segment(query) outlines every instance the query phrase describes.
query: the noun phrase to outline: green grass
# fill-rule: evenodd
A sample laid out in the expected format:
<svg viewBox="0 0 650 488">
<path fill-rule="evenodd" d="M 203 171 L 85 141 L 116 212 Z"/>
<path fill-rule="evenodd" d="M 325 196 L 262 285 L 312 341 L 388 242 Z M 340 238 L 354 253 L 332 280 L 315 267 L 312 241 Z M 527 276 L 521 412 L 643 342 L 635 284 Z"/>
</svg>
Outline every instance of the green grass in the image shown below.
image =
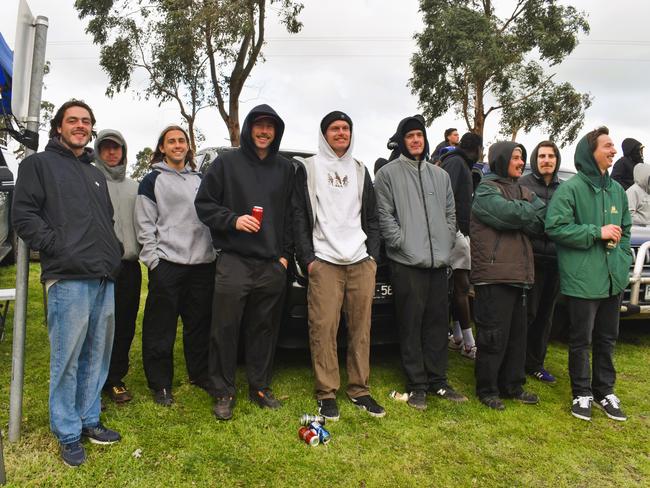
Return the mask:
<svg viewBox="0 0 650 488">
<path fill-rule="evenodd" d="M 211 414 L 211 401 L 204 392 L 187 384 L 179 333 L 176 350 L 175 405 L 168 409 L 153 405 L 142 371 L 139 332 L 131 350 L 132 366 L 126 381 L 136 398 L 123 408 L 110 404 L 102 417 L 107 425 L 120 431 L 124 441 L 112 446 L 87 445 L 88 461 L 80 469 L 69 469 L 59 460 L 56 441 L 49 430 L 47 405 L 49 349 L 44 325 L 38 265 L 32 264 L 30 277 L 24 407 L 21 441 L 13 445 L 6 440 L 11 362 L 11 312 L 5 341 L 0 344 L 0 425 L 3 431 L 8 486 L 144 486 L 348 486 L 352 487 L 405 486 L 648 486 L 650 475 L 650 324 L 624 324 L 615 359 L 619 373 L 617 391 L 630 418 L 626 423 L 615 423 L 596 410 L 592 424 L 574 419 L 567 410 L 570 402 L 566 345 L 552 343 L 546 365 L 560 378 L 554 388 L 531 381 L 528 387 L 542 397 L 540 406 L 524 406 L 508 401 L 506 412 L 489 411 L 473 397 L 473 362 L 450 352 L 449 374 L 451 385 L 472 397 L 470 402 L 460 406 L 429 398 L 427 411 L 421 413 L 388 398 L 390 390 L 404 388 L 397 348 L 373 350 L 371 383 L 373 393 L 389 412 L 384 419 L 373 419 L 357 409 L 340 393 L 341 421 L 325 425 L 332 433 L 330 445 L 311 448 L 297 439 L 298 417 L 305 412 L 316 413 L 308 351 L 277 351 L 274 390 L 285 404 L 279 411 L 264 411 L 248 402 L 243 370 L 238 376 L 239 399 L 232 422 L 217 422 Z M 13 287 L 15 268 L 1 268 L 0 287 Z M 141 449 L 140 458 L 132 454 Z"/>
</svg>

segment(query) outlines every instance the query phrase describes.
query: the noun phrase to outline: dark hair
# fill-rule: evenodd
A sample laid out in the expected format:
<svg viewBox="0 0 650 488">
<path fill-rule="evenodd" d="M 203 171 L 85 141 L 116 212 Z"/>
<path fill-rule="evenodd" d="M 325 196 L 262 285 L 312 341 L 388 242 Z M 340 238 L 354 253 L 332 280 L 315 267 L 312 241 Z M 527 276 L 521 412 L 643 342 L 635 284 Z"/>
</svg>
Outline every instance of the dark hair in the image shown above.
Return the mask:
<svg viewBox="0 0 650 488">
<path fill-rule="evenodd" d="M 609 129 L 605 126 L 601 126 L 596 129 L 589 132 L 586 136 L 590 151 L 593 152 L 597 147 L 597 140 L 599 136 L 604 135 L 609 135 Z"/>
<path fill-rule="evenodd" d="M 448 142 L 447 139 L 449 135 L 451 135 L 454 131 L 458 131 L 457 130 L 456 128 L 449 128 L 445 130 L 444 134 L 445 142 Z"/>
<path fill-rule="evenodd" d="M 460 148 L 466 150 L 477 150 L 481 148 L 483 144 L 483 141 L 481 136 L 477 134 L 470 132 L 466 132 L 460 140 L 459 145 Z"/>
<path fill-rule="evenodd" d="M 86 103 L 81 100 L 71 99 L 60 106 L 56 113 L 50 122 L 50 126 L 49 137 L 52 138 L 60 136 L 58 130 L 62 125 L 64 115 L 68 108 L 77 106 L 85 109 L 89 112 L 92 126 L 95 127 L 96 120 L 93 111 Z M 91 130 L 92 137 L 96 136 L 95 132 Z"/>
<path fill-rule="evenodd" d="M 170 125 L 163 130 L 160 135 L 156 144 L 154 152 L 151 159 L 150 164 L 152 166 L 156 163 L 164 161 L 164 155 L 160 149 L 164 142 L 165 137 L 167 133 L 173 130 L 177 130 L 182 132 L 187 140 L 188 146 L 188 152 L 185 158 L 185 164 L 189 163 L 192 170 L 196 170 L 196 165 L 194 161 L 194 156 L 193 152 L 191 148 L 189 148 L 190 142 L 189 137 L 186 131 L 182 127 L 175 125 Z"/>
</svg>

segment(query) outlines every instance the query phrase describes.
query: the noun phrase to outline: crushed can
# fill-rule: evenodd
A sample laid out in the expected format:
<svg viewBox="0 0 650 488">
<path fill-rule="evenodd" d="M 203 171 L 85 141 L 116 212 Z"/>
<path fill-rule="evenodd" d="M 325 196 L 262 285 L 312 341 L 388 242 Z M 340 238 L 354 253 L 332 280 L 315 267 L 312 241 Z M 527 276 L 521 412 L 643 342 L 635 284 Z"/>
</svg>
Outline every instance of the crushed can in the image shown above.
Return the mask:
<svg viewBox="0 0 650 488">
<path fill-rule="evenodd" d="M 321 415 L 317 415 L 303 414 L 300 418 L 300 425 L 306 426 L 310 426 L 308 425 L 313 422 L 317 422 L 322 425 L 325 425 L 326 421 L 325 417 Z"/>
<path fill-rule="evenodd" d="M 407 402 L 409 397 L 408 393 L 401 393 L 395 390 L 394 390 L 390 392 L 389 397 L 394 400 L 398 401 Z"/>
<path fill-rule="evenodd" d="M 310 429 L 317 433 L 320 443 L 325 444 L 329 443 L 331 436 L 329 432 L 318 422 L 312 422 L 308 425 Z"/>
<path fill-rule="evenodd" d="M 316 447 L 320 442 L 319 435 L 314 431 L 306 426 L 302 426 L 298 432 L 299 438 L 312 447 Z"/>
</svg>

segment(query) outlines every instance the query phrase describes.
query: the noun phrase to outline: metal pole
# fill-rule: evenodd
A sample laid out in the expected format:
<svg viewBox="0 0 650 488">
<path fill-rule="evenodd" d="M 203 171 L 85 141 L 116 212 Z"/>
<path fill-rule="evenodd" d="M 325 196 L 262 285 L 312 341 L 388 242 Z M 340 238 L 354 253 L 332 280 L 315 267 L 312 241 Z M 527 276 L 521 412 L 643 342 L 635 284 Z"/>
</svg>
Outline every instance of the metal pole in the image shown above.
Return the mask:
<svg viewBox="0 0 650 488">
<path fill-rule="evenodd" d="M 18 239 L 16 278 L 16 299 L 14 313 L 12 359 L 12 373 L 10 395 L 10 408 L 8 438 L 10 442 L 17 442 L 20 438 L 20 429 L 22 417 L 23 384 L 24 380 L 24 358 L 28 283 L 29 271 L 29 249 L 22 239 Z M 47 32 L 49 23 L 47 17 L 38 16 L 35 21 L 35 35 L 28 109 L 27 129 L 38 133 L 41 100 L 44 72 Z M 26 157 L 35 151 L 26 149 Z"/>
</svg>

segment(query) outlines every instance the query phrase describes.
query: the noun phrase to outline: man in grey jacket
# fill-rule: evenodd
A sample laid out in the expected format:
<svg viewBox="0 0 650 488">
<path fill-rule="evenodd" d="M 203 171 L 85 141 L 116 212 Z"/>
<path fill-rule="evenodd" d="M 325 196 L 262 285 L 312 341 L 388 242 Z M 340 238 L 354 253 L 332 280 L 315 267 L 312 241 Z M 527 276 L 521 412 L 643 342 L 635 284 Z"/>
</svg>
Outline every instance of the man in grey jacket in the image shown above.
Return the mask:
<svg viewBox="0 0 650 488">
<path fill-rule="evenodd" d="M 425 410 L 427 391 L 441 398 L 458 402 L 467 401 L 466 397 L 454 391 L 447 383 L 448 272 L 451 250 L 454 244 L 456 232 L 454 196 L 449 177 L 444 170 L 425 161 L 423 155 L 427 153 L 428 145 L 424 124 L 418 117 L 409 117 L 401 120 L 397 130 L 400 156 L 380 169 L 376 176 L 375 185 L 381 234 L 385 241 L 387 256 L 390 260 L 397 320 L 400 330 L 400 342 L 402 361 L 407 377 L 408 404 L 416 409 Z"/>
<path fill-rule="evenodd" d="M 112 205 L 114 210 L 114 227 L 116 235 L 123 247 L 123 251 L 119 274 L 115 284 L 115 327 L 109 372 L 104 388 L 105 393 L 116 403 L 124 403 L 130 401 L 132 397 L 123 380 L 129 369 L 129 351 L 134 336 L 138 309 L 140 301 L 141 273 L 138 257 L 141 248 L 137 240 L 134 219 L 134 209 L 139 184 L 126 176 L 127 160 L 127 145 L 121 133 L 115 130 L 100 130 L 94 146 L 95 152 L 95 166 L 105 175 Z"/>
<path fill-rule="evenodd" d="M 626 192 L 628 199 L 630 213 L 633 225 L 650 225 L 650 164 L 642 164 L 635 165 L 633 170 L 634 184 L 627 189 Z"/>
</svg>

